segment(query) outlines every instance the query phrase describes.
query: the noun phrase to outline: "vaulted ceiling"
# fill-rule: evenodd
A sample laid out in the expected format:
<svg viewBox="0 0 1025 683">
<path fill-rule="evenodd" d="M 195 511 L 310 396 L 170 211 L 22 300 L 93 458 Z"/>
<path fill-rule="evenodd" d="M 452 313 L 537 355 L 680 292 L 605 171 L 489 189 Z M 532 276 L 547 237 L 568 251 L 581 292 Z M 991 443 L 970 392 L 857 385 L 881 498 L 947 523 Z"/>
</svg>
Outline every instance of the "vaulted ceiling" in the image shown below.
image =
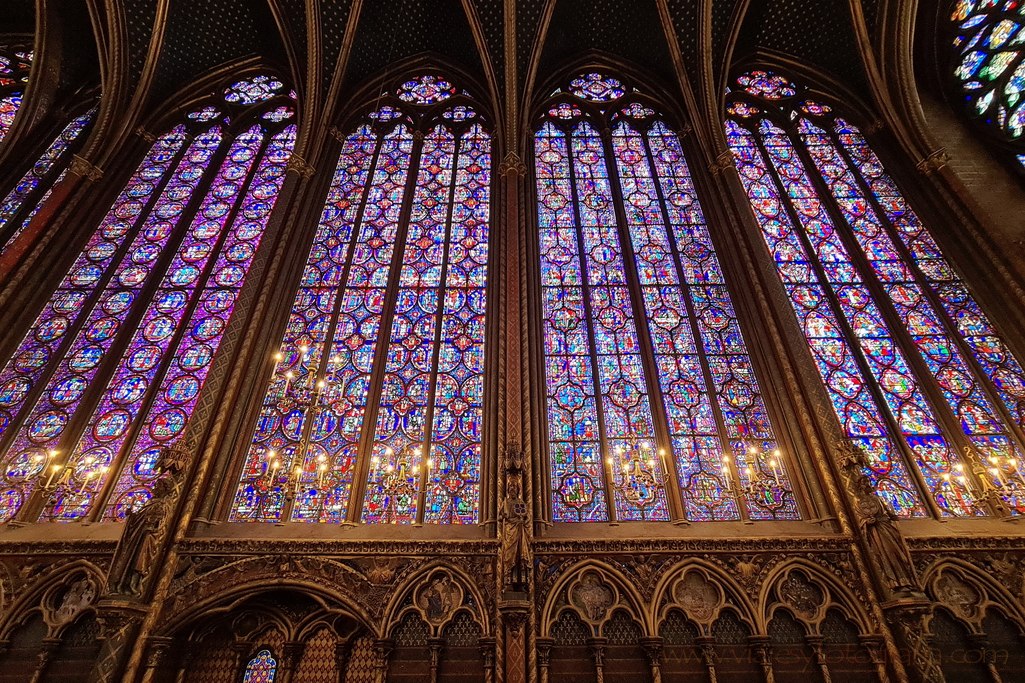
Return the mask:
<svg viewBox="0 0 1025 683">
<path fill-rule="evenodd" d="M 731 66 L 761 52 L 823 71 L 857 91 L 867 80 L 859 34 L 870 43 L 882 4 L 900 0 L 59 0 L 23 0 L 6 0 L 0 33 L 31 33 L 37 13 L 46 25 L 59 26 L 77 39 L 65 49 L 78 53 L 77 62 L 92 62 L 95 74 L 102 74 L 104 88 L 121 87 L 123 106 L 145 113 L 159 110 L 171 98 L 218 69 L 262 60 L 292 79 L 301 101 L 315 110 L 331 102 L 334 93 L 344 101 L 347 94 L 402 62 L 428 55 L 464 72 L 501 111 L 569 62 L 590 57 L 618 59 L 672 90 L 682 87 L 702 107 L 717 99 Z"/>
</svg>

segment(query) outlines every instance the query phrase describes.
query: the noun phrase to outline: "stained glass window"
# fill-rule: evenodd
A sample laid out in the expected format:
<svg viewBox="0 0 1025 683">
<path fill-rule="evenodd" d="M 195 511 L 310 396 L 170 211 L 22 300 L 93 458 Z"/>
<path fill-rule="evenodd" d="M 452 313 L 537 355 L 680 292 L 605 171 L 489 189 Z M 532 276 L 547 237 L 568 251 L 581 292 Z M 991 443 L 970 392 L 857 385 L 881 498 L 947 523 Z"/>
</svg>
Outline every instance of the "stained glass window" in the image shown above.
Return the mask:
<svg viewBox="0 0 1025 683">
<path fill-rule="evenodd" d="M 13 123 L 21 104 L 23 95 L 28 79 L 33 57 L 33 53 L 30 46 L 11 45 L 0 47 L 0 143 L 4 139 Z"/>
<path fill-rule="evenodd" d="M 466 524 L 478 522 L 483 396 L 484 333 L 490 199 L 491 139 L 474 102 L 441 76 L 425 73 L 382 95 L 344 140 L 327 199 L 274 366 L 230 515 L 232 521 L 263 521 Z"/>
<path fill-rule="evenodd" d="M 554 521 L 796 519 L 799 515 L 784 457 L 781 453 L 715 250 L 677 135 L 644 96 L 617 79 L 593 71 L 572 79 L 546 106 L 546 114 L 535 135 L 535 150 L 547 406 Z"/>
<path fill-rule="evenodd" d="M 956 0 L 951 17 L 953 32 L 953 56 L 952 69 L 967 112 L 972 117 L 988 126 L 1003 141 L 1012 143 L 1020 151 L 1025 143 L 1025 5 L 1019 0 Z M 1025 166 L 1022 155 L 1014 157 Z"/>
<path fill-rule="evenodd" d="M 265 649 L 260 651 L 251 659 L 247 665 L 242 679 L 242 683 L 272 683 L 275 679 L 277 668 L 277 662 L 270 650 Z"/>
<path fill-rule="evenodd" d="M 0 370 L 0 521 L 10 520 L 30 502 L 24 514 L 62 521 L 97 518 L 119 519 L 150 498 L 158 453 L 181 436 L 216 352 L 280 189 L 295 137 L 294 124 L 250 117 L 251 107 L 223 101 L 183 117 L 183 122 L 159 136 L 19 345 Z M 292 104 L 287 96 L 275 96 L 256 106 L 270 110 Z"/>
<path fill-rule="evenodd" d="M 63 180 L 74 149 L 82 134 L 90 125 L 97 110 L 93 108 L 70 121 L 34 164 L 0 202 L 0 244 L 5 248 L 14 242 L 46 202 L 56 184 Z"/>
<path fill-rule="evenodd" d="M 867 453 L 872 479 L 902 517 L 983 515 L 985 494 L 996 486 L 1012 511 L 1025 511 L 1020 458 L 1025 412 L 1025 373 L 888 174 L 860 131 L 825 104 L 810 99 L 804 88 L 777 74 L 756 70 L 740 76 L 728 97 L 726 129 L 731 149 L 765 241 L 846 436 Z"/>
</svg>

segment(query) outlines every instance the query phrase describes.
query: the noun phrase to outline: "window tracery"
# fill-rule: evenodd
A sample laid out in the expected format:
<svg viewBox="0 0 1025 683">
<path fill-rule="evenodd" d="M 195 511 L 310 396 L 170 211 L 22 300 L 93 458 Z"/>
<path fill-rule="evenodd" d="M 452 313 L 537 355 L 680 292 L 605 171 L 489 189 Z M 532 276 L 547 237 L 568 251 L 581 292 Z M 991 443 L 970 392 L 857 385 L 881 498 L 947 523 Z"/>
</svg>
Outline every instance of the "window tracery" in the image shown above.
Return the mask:
<svg viewBox="0 0 1025 683">
<path fill-rule="evenodd" d="M 5 138 L 13 123 L 22 101 L 22 97 L 29 77 L 33 56 L 33 52 L 30 46 L 13 45 L 0 47 L 0 143 Z"/>
<path fill-rule="evenodd" d="M 551 469 L 553 519 L 557 521 L 669 520 L 672 496 L 680 496 L 682 515 L 690 520 L 797 519 L 799 514 L 787 470 L 753 368 L 678 138 L 648 99 L 616 78 L 595 72 L 580 75 L 554 94 L 535 133 L 535 168 L 537 187 L 548 433 Z"/>
<path fill-rule="evenodd" d="M 1025 141 L 1025 37 L 1025 6 L 1018 0 L 957 0 L 951 15 L 953 30 L 953 74 L 969 115 L 988 126 L 998 138 L 1009 143 L 1020 152 Z M 1019 154 L 1014 157 L 1025 167 L 1025 154 Z"/>
<path fill-rule="evenodd" d="M 278 353 L 229 518 L 235 521 L 271 521 L 466 524 L 479 521 L 484 335 L 490 198 L 491 140 L 475 104 L 444 77 L 424 73 L 383 94 L 345 139 L 324 209 Z"/>
<path fill-rule="evenodd" d="M 809 95 L 806 89 L 777 74 L 757 70 L 742 74 L 727 97 L 727 137 L 754 214 L 839 419 L 848 437 L 868 454 L 873 481 L 901 516 L 972 516 L 996 511 L 985 502 L 995 491 L 1012 512 L 1025 512 L 1020 459 L 1025 410 L 1025 373 L 889 175 L 858 128 Z"/>
<path fill-rule="evenodd" d="M 119 519 L 150 498 L 158 454 L 180 437 L 202 387 L 275 202 L 295 138 L 295 127 L 288 117 L 276 122 L 253 117 L 263 109 L 293 106 L 279 88 L 254 109 L 224 101 L 193 111 L 156 141 L 0 373 L 0 522 L 13 519 L 35 493 L 41 502 L 44 518 L 68 522 L 89 516 Z M 242 79 L 235 87 L 245 87 L 250 79 Z"/>
</svg>

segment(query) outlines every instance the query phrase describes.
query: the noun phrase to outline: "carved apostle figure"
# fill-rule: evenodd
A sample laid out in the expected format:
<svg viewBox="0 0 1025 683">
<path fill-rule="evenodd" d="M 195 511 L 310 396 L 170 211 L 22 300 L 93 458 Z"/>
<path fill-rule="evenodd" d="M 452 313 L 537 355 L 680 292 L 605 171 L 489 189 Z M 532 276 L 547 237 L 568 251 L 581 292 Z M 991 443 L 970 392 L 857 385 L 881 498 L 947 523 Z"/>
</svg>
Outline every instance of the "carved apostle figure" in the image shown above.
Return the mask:
<svg viewBox="0 0 1025 683">
<path fill-rule="evenodd" d="M 876 494 L 875 486 L 863 470 L 869 465 L 863 452 L 854 445 L 847 443 L 842 465 L 853 495 L 858 525 L 886 586 L 894 595 L 920 592 L 919 583 L 911 555 L 905 540 L 896 524 L 897 516 L 892 507 L 883 499 Z"/>
<path fill-rule="evenodd" d="M 181 451 L 166 449 L 157 462 L 156 469 L 163 474 L 154 485 L 152 498 L 141 507 L 128 515 L 122 535 L 114 554 L 108 582 L 110 591 L 115 594 L 141 596 L 147 580 L 157 562 L 159 551 L 168 529 L 181 486 L 184 467 Z"/>
<path fill-rule="evenodd" d="M 529 542 L 529 516 L 526 502 L 523 493 L 523 454 L 516 449 L 509 453 L 506 470 L 506 493 L 502 516 L 503 520 L 503 551 L 508 573 L 510 589 L 519 592 L 525 592 L 529 585 L 529 559 L 530 555 Z"/>
</svg>

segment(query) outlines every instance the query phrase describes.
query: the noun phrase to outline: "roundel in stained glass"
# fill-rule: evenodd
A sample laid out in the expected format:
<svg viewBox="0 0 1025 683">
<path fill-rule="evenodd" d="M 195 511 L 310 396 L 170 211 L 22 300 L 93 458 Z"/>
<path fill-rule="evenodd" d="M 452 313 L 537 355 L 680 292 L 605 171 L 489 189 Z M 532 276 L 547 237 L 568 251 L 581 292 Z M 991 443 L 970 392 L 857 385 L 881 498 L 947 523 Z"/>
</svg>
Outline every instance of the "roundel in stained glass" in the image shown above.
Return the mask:
<svg viewBox="0 0 1025 683">
<path fill-rule="evenodd" d="M 162 355 L 162 348 L 156 345 L 145 345 L 136 350 L 129 356 L 128 363 L 128 367 L 135 372 L 146 372 L 152 369 L 159 362 Z"/>
<path fill-rule="evenodd" d="M 71 404 L 78 400 L 82 395 L 87 387 L 87 383 L 85 379 L 78 375 L 69 375 L 59 382 L 51 389 L 50 396 L 54 403 L 62 406 Z"/>
<path fill-rule="evenodd" d="M 149 431 L 152 437 L 159 441 L 164 441 L 172 438 L 176 436 L 181 432 L 185 425 L 187 417 L 183 410 L 176 408 L 172 408 L 161 413 L 152 420 Z"/>
<path fill-rule="evenodd" d="M 199 390 L 199 383 L 198 379 L 192 376 L 186 375 L 177 378 L 170 382 L 165 390 L 165 397 L 168 402 L 175 405 L 180 405 L 188 402 L 195 398 Z"/>
<path fill-rule="evenodd" d="M 131 419 L 129 412 L 119 409 L 108 411 L 101 416 L 94 427 L 94 435 L 99 440 L 108 440 L 120 437 L 128 428 Z"/>
<path fill-rule="evenodd" d="M 623 83 L 617 79 L 595 72 L 591 72 L 575 78 L 570 84 L 569 90 L 572 94 L 581 99 L 594 102 L 607 102 L 618 99 L 625 94 Z"/>
<path fill-rule="evenodd" d="M 137 375 L 133 375 L 121 380 L 114 388 L 112 399 L 115 404 L 122 405 L 131 404 L 142 398 L 145 392 L 148 387 L 148 383 L 144 377 Z"/>
<path fill-rule="evenodd" d="M 423 75 L 405 82 L 399 88 L 397 94 L 400 100 L 413 104 L 429 105 L 438 103 L 447 100 L 457 92 L 456 87 L 448 81 L 438 76 L 432 75 Z"/>
<path fill-rule="evenodd" d="M 197 344 L 192 346 L 181 355 L 178 361 L 179 365 L 183 370 L 190 371 L 195 371 L 205 366 L 209 363 L 212 356 L 212 350 L 210 346 L 205 344 Z"/>
<path fill-rule="evenodd" d="M 784 77 L 764 70 L 753 70 L 738 77 L 736 82 L 745 92 L 770 100 L 780 100 L 796 95 L 796 86 Z"/>
<path fill-rule="evenodd" d="M 34 419 L 30 422 L 28 428 L 29 438 L 34 441 L 39 442 L 45 441 L 57 435 L 63 430 L 68 418 L 67 414 L 62 411 L 47 411 Z"/>
<path fill-rule="evenodd" d="M 224 97 L 226 101 L 234 104 L 249 105 L 264 101 L 280 93 L 283 88 L 283 83 L 266 75 L 260 75 L 235 82 L 225 90 Z"/>
</svg>

